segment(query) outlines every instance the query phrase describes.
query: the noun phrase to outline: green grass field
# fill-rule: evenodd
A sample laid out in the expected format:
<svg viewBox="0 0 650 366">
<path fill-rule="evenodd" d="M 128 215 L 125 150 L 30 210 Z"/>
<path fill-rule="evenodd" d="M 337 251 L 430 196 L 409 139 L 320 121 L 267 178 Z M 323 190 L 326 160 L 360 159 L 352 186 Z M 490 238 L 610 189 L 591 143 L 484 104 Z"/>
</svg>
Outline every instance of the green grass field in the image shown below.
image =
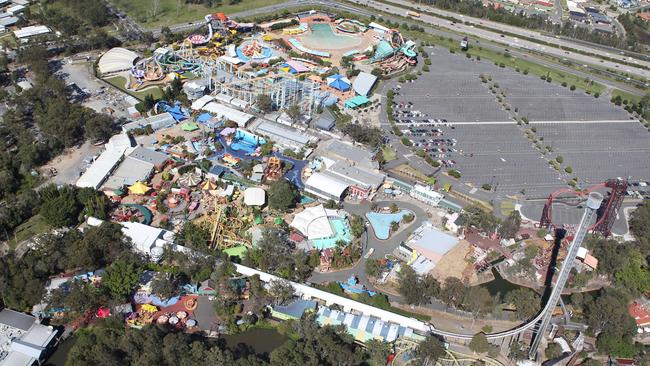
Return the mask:
<svg viewBox="0 0 650 366">
<path fill-rule="evenodd" d="M 51 229 L 51 228 L 40 215 L 35 215 L 25 222 L 20 225 L 14 230 L 13 237 L 9 240 L 9 244 L 13 249 L 19 243 L 38 234 L 44 233 Z"/>
<path fill-rule="evenodd" d="M 230 14 L 281 3 L 287 0 L 242 0 L 238 3 L 232 5 L 230 0 L 224 0 L 222 6 L 207 7 L 203 5 L 195 4 L 187 4 L 183 1 L 171 0 L 159 0 L 159 6 L 154 17 L 154 10 L 152 6 L 154 0 L 115 0 L 114 4 L 120 9 L 147 28 L 152 28 L 196 21 L 197 25 L 202 22 L 205 15 L 207 14 L 219 12 Z"/>
<path fill-rule="evenodd" d="M 160 87 L 150 87 L 143 91 L 133 92 L 135 91 L 130 91 L 125 89 L 126 79 L 121 76 L 114 76 L 103 80 L 107 82 L 119 89 L 139 99 L 139 100 L 143 100 L 146 95 L 150 94 L 156 99 L 160 99 L 162 96 L 162 91 Z"/>
<path fill-rule="evenodd" d="M 390 147 L 386 145 L 385 144 L 382 148 L 382 151 L 384 159 L 386 162 L 391 161 L 396 159 L 396 154 L 395 150 Z"/>
<path fill-rule="evenodd" d="M 613 98 L 614 97 L 620 95 L 623 100 L 627 100 L 634 103 L 638 103 L 642 98 L 643 97 L 639 96 L 617 89 L 613 89 L 611 93 Z"/>
</svg>

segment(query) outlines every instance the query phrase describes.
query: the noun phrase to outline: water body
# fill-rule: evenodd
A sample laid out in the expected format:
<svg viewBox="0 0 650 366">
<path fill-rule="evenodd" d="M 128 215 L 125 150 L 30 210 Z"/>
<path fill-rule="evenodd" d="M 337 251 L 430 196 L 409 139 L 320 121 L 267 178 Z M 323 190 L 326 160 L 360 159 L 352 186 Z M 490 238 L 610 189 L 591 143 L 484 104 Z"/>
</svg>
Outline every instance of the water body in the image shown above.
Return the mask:
<svg viewBox="0 0 650 366">
<path fill-rule="evenodd" d="M 65 340 L 60 343 L 53 354 L 48 358 L 44 365 L 47 366 L 64 366 L 67 359 L 69 353 L 76 342 L 77 338 L 75 336 L 71 336 Z"/>
<path fill-rule="evenodd" d="M 506 294 L 513 290 L 521 288 L 521 286 L 512 283 L 504 279 L 494 267 L 491 270 L 494 276 L 494 280 L 480 285 L 479 286 L 486 288 L 493 297 L 498 295 L 501 301 L 505 298 Z"/>
<path fill-rule="evenodd" d="M 227 347 L 237 355 L 241 355 L 250 354 L 252 352 L 262 356 L 268 356 L 273 350 L 283 345 L 289 338 L 279 333 L 274 329 L 254 328 L 245 332 L 233 335 L 229 335 L 223 336 Z"/>
<path fill-rule="evenodd" d="M 348 48 L 356 46 L 360 44 L 360 40 L 350 36 L 336 34 L 329 24 L 310 24 L 311 33 L 304 37 L 302 40 L 304 44 L 315 49 L 325 49 L 332 50 Z"/>
</svg>

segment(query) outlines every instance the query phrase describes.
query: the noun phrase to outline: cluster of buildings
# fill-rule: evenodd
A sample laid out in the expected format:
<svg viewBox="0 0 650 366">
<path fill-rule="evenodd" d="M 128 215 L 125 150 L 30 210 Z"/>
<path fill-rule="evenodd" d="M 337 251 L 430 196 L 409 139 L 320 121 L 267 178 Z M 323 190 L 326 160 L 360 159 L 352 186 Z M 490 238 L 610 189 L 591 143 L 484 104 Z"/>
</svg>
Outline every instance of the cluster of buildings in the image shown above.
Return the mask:
<svg viewBox="0 0 650 366">
<path fill-rule="evenodd" d="M 58 333 L 53 327 L 40 324 L 35 317 L 9 309 L 3 309 L 0 313 L 0 366 L 30 366 L 39 365 L 41 360 L 46 357 L 50 350 L 56 345 Z"/>
<path fill-rule="evenodd" d="M 20 28 L 18 26 L 19 22 L 21 19 L 22 15 L 30 4 L 32 0 L 0 0 L 0 34 L 4 33 L 11 30 L 16 39 L 21 42 L 26 42 L 32 37 L 45 34 L 52 32 L 47 26 L 41 25 L 32 25 Z"/>
</svg>

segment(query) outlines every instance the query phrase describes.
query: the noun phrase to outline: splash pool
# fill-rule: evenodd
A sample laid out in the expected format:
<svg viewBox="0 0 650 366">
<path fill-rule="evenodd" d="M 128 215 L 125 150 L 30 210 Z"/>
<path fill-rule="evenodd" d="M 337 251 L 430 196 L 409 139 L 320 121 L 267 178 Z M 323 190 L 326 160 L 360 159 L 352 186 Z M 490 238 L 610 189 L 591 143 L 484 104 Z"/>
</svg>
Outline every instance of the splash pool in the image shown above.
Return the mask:
<svg viewBox="0 0 650 366">
<path fill-rule="evenodd" d="M 335 33 L 329 24 L 314 24 L 310 25 L 311 31 L 309 34 L 301 38 L 302 42 L 309 47 L 317 49 L 328 49 L 333 50 L 354 47 L 361 43 L 360 39 L 349 36 L 339 35 Z"/>
<path fill-rule="evenodd" d="M 346 243 L 350 243 L 352 239 L 351 233 L 347 223 L 346 224 L 346 219 L 339 217 L 330 217 L 329 220 L 332 229 L 335 233 L 332 237 L 320 239 L 313 240 L 314 247 L 320 250 L 330 248 L 336 247 L 336 243 L 340 240 L 344 241 Z"/>
<path fill-rule="evenodd" d="M 408 214 L 412 214 L 412 212 L 407 210 L 402 210 L 396 213 L 384 213 L 372 212 L 366 213 L 366 217 L 370 223 L 372 227 L 376 237 L 381 240 L 385 240 L 389 238 L 390 232 L 391 222 L 400 222 L 404 216 Z"/>
<path fill-rule="evenodd" d="M 266 143 L 265 139 L 255 135 L 242 130 L 238 129 L 235 134 L 232 144 L 230 146 L 233 150 L 238 151 L 243 151 L 249 154 L 254 153 L 257 147 Z"/>
</svg>

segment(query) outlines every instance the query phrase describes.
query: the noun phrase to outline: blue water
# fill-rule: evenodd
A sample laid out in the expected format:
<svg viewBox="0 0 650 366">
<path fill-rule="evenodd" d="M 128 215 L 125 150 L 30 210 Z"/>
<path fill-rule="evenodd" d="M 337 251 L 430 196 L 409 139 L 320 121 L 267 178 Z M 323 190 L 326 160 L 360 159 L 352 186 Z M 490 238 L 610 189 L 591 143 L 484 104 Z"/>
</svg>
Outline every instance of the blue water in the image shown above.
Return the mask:
<svg viewBox="0 0 650 366">
<path fill-rule="evenodd" d="M 388 214 L 390 213 L 382 213 L 372 212 L 366 213 L 366 216 L 375 233 L 376 237 L 381 240 L 388 239 L 390 232 L 390 227 L 392 222 L 400 222 L 403 217 L 411 212 L 407 210 L 403 210 L 396 213 Z"/>
<path fill-rule="evenodd" d="M 301 40 L 310 47 L 319 48 L 316 46 L 320 46 L 325 49 L 339 49 L 353 47 L 359 44 L 359 41 L 353 37 L 339 35 L 334 32 L 329 24 L 311 24 L 311 33 L 306 36 Z"/>
<path fill-rule="evenodd" d="M 300 204 L 304 204 L 303 205 L 311 203 L 315 201 L 313 198 L 306 196 L 301 196 L 300 200 Z"/>
<path fill-rule="evenodd" d="M 238 129 L 236 133 L 232 143 L 230 147 L 236 151 L 244 151 L 248 154 L 254 153 L 257 147 L 266 143 L 265 139 L 249 133 Z"/>
<path fill-rule="evenodd" d="M 254 62 L 255 61 L 260 61 L 271 57 L 272 55 L 272 51 L 271 49 L 266 47 L 262 47 L 262 53 L 260 57 L 253 57 Z M 235 49 L 235 51 L 238 57 L 239 58 L 244 61 L 247 62 L 251 60 L 251 58 L 247 56 L 243 53 L 242 44 Z"/>
<path fill-rule="evenodd" d="M 342 240 L 346 243 L 350 243 L 352 239 L 351 233 L 349 228 L 344 218 L 330 218 L 329 221 L 334 233 L 332 237 L 313 240 L 314 247 L 320 250 L 336 247 L 336 243 L 340 240 Z"/>
</svg>

